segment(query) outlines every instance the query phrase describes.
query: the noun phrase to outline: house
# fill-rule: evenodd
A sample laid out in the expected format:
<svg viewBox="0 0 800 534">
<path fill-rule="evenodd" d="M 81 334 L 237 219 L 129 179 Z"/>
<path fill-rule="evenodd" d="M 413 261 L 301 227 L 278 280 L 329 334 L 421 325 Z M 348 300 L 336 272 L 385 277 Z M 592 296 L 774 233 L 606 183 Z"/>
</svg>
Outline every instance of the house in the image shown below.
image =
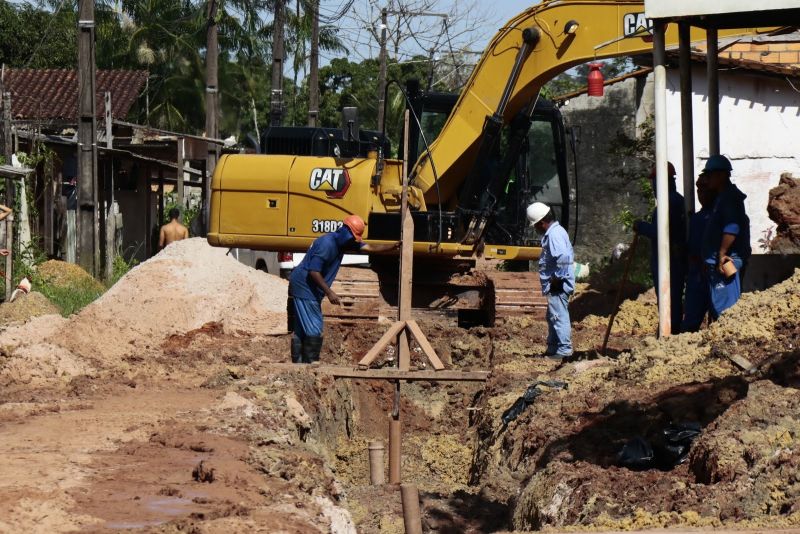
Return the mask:
<svg viewBox="0 0 800 534">
<path fill-rule="evenodd" d="M 766 210 L 769 190 L 777 185 L 782 173 L 800 174 L 800 156 L 797 139 L 800 129 L 800 65 L 798 61 L 800 34 L 796 32 L 788 35 L 731 40 L 720 42 L 719 76 L 721 152 L 730 158 L 734 168 L 732 181 L 748 195 L 746 205 L 751 221 L 751 245 L 755 254 L 769 253 L 768 242 L 775 225 L 769 218 Z M 646 67 L 608 83 L 604 98 L 589 97 L 584 94 L 573 94 L 556 98 L 569 125 L 579 130 L 581 140 L 577 153 L 580 181 L 578 185 L 579 198 L 592 198 L 597 202 L 581 204 L 581 223 L 576 251 L 580 261 L 607 256 L 616 243 L 630 241 L 630 236 L 611 217 L 626 207 L 637 206 L 641 212 L 644 201 L 636 185 L 621 177 L 627 164 L 612 152 L 620 131 L 630 138 L 641 136 L 647 120 L 654 115 L 652 69 Z M 706 71 L 702 47 L 693 51 L 692 81 L 694 156 L 695 178 L 703 167 L 709 154 Z M 680 172 L 683 166 L 681 136 L 680 80 L 676 56 L 669 56 L 671 60 L 667 70 L 667 110 L 668 158 Z M 683 183 L 679 176 L 678 189 L 683 192 Z M 646 173 L 647 169 L 638 169 L 640 174 Z"/>
<path fill-rule="evenodd" d="M 116 254 L 121 254 L 127 259 L 144 260 L 157 251 L 157 230 L 163 220 L 166 197 L 185 186 L 184 205 L 201 205 L 205 197 L 207 178 L 205 168 L 208 140 L 201 137 L 164 131 L 127 122 L 130 113 L 140 102 L 149 77 L 146 71 L 98 70 L 96 74 L 96 91 L 98 166 L 98 205 L 101 247 L 107 268 Z M 5 69 L 2 78 L 2 86 L 10 101 L 12 132 L 16 151 L 33 152 L 39 143 L 51 150 L 52 162 L 39 165 L 31 189 L 37 205 L 31 222 L 35 234 L 42 237 L 42 247 L 48 256 L 75 262 L 74 224 L 76 207 L 78 83 L 76 71 L 60 69 Z M 105 102 L 111 102 L 107 114 Z"/>
</svg>

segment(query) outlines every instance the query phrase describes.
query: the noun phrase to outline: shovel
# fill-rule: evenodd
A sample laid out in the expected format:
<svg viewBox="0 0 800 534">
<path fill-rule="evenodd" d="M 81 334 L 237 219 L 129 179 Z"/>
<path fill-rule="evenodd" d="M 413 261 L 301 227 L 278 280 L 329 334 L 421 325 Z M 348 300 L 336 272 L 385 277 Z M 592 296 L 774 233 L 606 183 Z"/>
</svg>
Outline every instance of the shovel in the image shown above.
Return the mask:
<svg viewBox="0 0 800 534">
<path fill-rule="evenodd" d="M 619 310 L 620 303 L 625 284 L 628 278 L 629 272 L 635 253 L 638 238 L 638 234 L 634 233 L 624 271 L 623 276 L 620 282 L 612 313 L 609 319 L 602 346 L 600 353 L 605 357 L 608 341 L 614 320 Z"/>
</svg>

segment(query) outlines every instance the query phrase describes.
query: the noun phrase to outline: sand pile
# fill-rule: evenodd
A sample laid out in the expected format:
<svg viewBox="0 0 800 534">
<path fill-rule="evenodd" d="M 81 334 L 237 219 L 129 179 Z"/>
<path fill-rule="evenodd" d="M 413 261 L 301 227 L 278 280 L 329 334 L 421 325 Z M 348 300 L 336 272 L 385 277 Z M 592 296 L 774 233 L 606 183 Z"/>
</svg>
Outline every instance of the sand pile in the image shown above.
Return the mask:
<svg viewBox="0 0 800 534">
<path fill-rule="evenodd" d="M 102 284 L 95 279 L 78 265 L 62 261 L 54 260 L 49 260 L 37 266 L 37 274 L 42 280 L 52 287 L 59 288 L 82 287 L 89 290 L 101 293 L 105 290 Z"/>
<path fill-rule="evenodd" d="M 60 310 L 43 295 L 38 292 L 34 291 L 28 294 L 19 294 L 13 302 L 5 302 L 0 305 L 0 325 L 5 325 L 16 322 L 24 322 L 34 317 L 51 314 L 58 314 Z"/>
<path fill-rule="evenodd" d="M 168 336 L 194 330 L 210 322 L 221 323 L 225 332 L 252 335 L 268 335 L 284 333 L 286 328 L 287 281 L 245 266 L 226 254 L 226 250 L 212 247 L 201 237 L 173 243 L 154 257 L 132 269 L 100 298 L 74 316 L 56 338 L 59 344 L 82 356 L 113 361 L 125 355 L 156 347 Z"/>
<path fill-rule="evenodd" d="M 226 254 L 226 250 L 209 246 L 205 240 L 197 238 L 174 243 L 156 256 L 131 270 L 101 297 L 67 320 L 51 315 L 35 319 L 17 328 L 10 328 L 0 333 L 0 378 L 4 382 L 19 379 L 68 377 L 120 364 L 125 356 L 134 356 L 137 362 L 144 355 L 159 350 L 162 342 L 171 335 L 195 330 L 210 322 L 220 323 L 225 333 L 249 335 L 270 335 L 286 333 L 287 281 L 245 266 Z"/>
</svg>

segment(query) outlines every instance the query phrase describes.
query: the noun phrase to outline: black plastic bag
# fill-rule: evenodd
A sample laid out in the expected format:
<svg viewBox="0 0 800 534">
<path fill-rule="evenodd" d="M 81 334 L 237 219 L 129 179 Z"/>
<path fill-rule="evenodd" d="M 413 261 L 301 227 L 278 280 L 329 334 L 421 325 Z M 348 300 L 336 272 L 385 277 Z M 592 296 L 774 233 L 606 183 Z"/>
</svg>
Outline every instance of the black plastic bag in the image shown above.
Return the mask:
<svg viewBox="0 0 800 534">
<path fill-rule="evenodd" d="M 501 418 L 503 422 L 504 427 L 517 418 L 529 405 L 533 403 L 536 398 L 544 392 L 539 386 L 545 386 L 554 389 L 567 389 L 567 383 L 556 380 L 549 380 L 547 381 L 538 381 L 528 387 L 522 396 L 518 398 L 512 406 L 503 413 Z"/>
</svg>

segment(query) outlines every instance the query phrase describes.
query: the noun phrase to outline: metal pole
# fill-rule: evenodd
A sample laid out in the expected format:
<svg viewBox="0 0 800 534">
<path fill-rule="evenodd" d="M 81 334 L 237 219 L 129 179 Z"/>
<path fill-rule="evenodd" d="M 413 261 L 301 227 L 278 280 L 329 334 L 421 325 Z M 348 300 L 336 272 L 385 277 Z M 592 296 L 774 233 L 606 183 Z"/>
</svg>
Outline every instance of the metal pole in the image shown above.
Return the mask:
<svg viewBox="0 0 800 534">
<path fill-rule="evenodd" d="M 385 119 L 384 114 L 385 103 L 384 98 L 386 85 L 387 71 L 387 31 L 388 17 L 387 8 L 381 10 L 381 33 L 380 42 L 379 65 L 378 96 L 378 112 L 377 127 L 378 131 L 383 131 Z"/>
<path fill-rule="evenodd" d="M 692 84 L 690 26 L 688 22 L 679 22 L 679 36 L 681 111 L 683 178 L 683 189 L 687 219 L 695 211 L 694 176 L 693 118 L 692 95 Z"/>
<path fill-rule="evenodd" d="M 275 0 L 274 21 L 273 19 L 272 67 L 270 117 L 270 126 L 281 126 L 282 122 L 283 104 L 283 72 L 284 50 L 284 24 L 285 0 Z"/>
<path fill-rule="evenodd" d="M 401 478 L 401 471 L 400 467 L 401 457 L 401 427 L 399 413 L 390 420 L 389 447 L 389 484 L 400 484 Z"/>
<path fill-rule="evenodd" d="M 719 105 L 718 62 L 718 31 L 714 28 L 707 29 L 707 69 L 709 137 L 709 155 L 720 155 Z"/>
<path fill-rule="evenodd" d="M 309 3 L 312 10 L 312 30 L 310 50 L 309 98 L 308 121 L 308 126 L 314 127 L 318 126 L 319 104 L 319 84 L 318 80 L 319 62 L 319 0 L 313 0 Z"/>
<path fill-rule="evenodd" d="M 177 174 L 176 178 L 177 182 L 176 189 L 177 202 L 181 210 L 183 211 L 185 207 L 184 202 L 184 177 L 185 155 L 185 138 L 180 136 L 177 140 Z"/>
<path fill-rule="evenodd" d="M 404 484 L 401 487 L 401 497 L 405 530 L 405 534 L 422 534 L 422 530 L 418 488 L 414 485 Z"/>
<path fill-rule="evenodd" d="M 207 12 L 207 36 L 206 69 L 206 137 L 214 139 L 218 138 L 218 56 L 219 51 L 218 42 L 218 31 L 216 17 L 218 6 L 217 0 L 209 0 Z M 209 175 L 213 174 L 219 154 L 219 149 L 216 143 L 207 142 L 206 170 Z M 208 231 L 210 215 L 209 205 L 205 201 L 202 205 L 203 219 L 203 230 L 204 234 Z M 204 199 L 210 202 L 210 178 L 204 182 Z"/>
<path fill-rule="evenodd" d="M 669 242 L 669 192 L 667 162 L 666 79 L 665 31 L 666 27 L 665 23 L 659 20 L 654 22 L 654 47 L 655 109 L 656 179 L 658 270 L 657 288 L 659 301 L 659 336 L 669 336 L 671 332 L 671 320 Z"/>
<path fill-rule="evenodd" d="M 94 0 L 79 0 L 79 14 L 78 27 L 79 32 L 78 55 L 79 107 L 78 142 L 78 218 L 77 222 L 78 242 L 77 260 L 79 265 L 94 276 L 98 276 L 99 244 L 97 222 L 97 153 L 95 86 L 95 77 Z"/>
<path fill-rule="evenodd" d="M 12 132 L 11 134 L 12 125 L 11 96 L 9 92 L 3 92 L 3 154 L 7 164 L 11 165 L 11 158 L 13 150 L 12 145 Z M 13 192 L 14 186 L 12 178 L 5 178 L 5 205 L 13 208 L 14 204 L 14 197 Z"/>
<path fill-rule="evenodd" d="M 115 229 L 114 198 L 114 160 L 112 152 L 107 152 L 107 159 L 105 167 L 106 174 L 104 183 L 105 187 L 104 200 L 106 204 L 102 213 L 103 217 L 102 234 L 105 246 L 103 251 L 104 259 L 104 274 L 106 280 L 111 280 L 113 273 L 113 262 L 116 251 L 115 237 L 116 233 Z M 112 93 L 107 90 L 104 95 L 106 149 L 113 149 L 113 132 Z"/>
</svg>

